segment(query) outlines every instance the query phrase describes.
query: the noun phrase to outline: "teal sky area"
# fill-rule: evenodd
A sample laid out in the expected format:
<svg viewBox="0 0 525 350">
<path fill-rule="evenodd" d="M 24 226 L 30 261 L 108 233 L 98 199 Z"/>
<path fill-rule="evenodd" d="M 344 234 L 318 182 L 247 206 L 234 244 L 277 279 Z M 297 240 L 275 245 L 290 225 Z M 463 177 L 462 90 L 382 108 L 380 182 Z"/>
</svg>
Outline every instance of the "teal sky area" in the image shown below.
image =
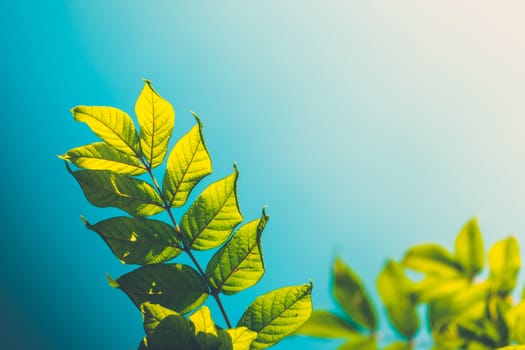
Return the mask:
<svg viewBox="0 0 525 350">
<path fill-rule="evenodd" d="M 118 210 L 93 208 L 56 155 L 96 140 L 85 125 L 74 121 L 69 111 L 76 105 L 113 105 L 131 113 L 145 78 L 150 79 L 158 91 L 173 104 L 177 114 L 173 143 L 195 124 L 189 110 L 199 113 L 204 125 L 204 135 L 213 160 L 214 174 L 197 188 L 193 198 L 205 185 L 230 173 L 235 161 L 239 169 L 239 201 L 245 220 L 256 219 L 265 204 L 271 217 L 262 239 L 267 273 L 259 284 L 235 296 L 223 298 L 234 321 L 257 295 L 287 285 L 314 282 L 314 307 L 334 309 L 329 290 L 329 270 L 334 257 L 339 255 L 361 275 L 376 300 L 375 279 L 387 258 L 399 259 L 407 246 L 432 241 L 452 248 L 456 234 L 467 220 L 477 215 L 487 246 L 512 234 L 525 246 L 525 40 L 524 3 L 517 1 L 306 1 L 46 1 L 0 2 L 1 61 L 2 65 L 0 142 L 4 153 L 0 184 L 2 231 L 0 235 L 0 296 L 4 304 L 0 321 L 1 349 L 135 349 L 143 333 L 139 312 L 122 292 L 108 286 L 104 273 L 116 277 L 134 268 L 120 264 L 100 238 L 83 227 L 79 214 L 95 221 L 115 215 Z M 289 337 L 274 349 L 335 349 L 336 342 Z M 393 337 L 383 320 L 383 339 Z M 525 281 L 522 273 L 518 288 L 520 293 Z M 213 309 L 218 324 L 221 316 Z"/>
</svg>

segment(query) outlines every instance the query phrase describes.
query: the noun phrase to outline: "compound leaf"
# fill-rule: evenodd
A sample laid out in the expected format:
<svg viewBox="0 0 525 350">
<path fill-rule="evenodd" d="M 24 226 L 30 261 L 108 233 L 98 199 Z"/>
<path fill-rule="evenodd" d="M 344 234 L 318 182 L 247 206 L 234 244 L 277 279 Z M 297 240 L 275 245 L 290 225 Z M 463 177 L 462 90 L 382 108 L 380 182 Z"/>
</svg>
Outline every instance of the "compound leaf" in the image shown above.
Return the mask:
<svg viewBox="0 0 525 350">
<path fill-rule="evenodd" d="M 158 94 L 154 89 L 150 81 L 145 80 L 145 84 L 136 102 L 135 111 L 140 128 L 140 144 L 142 148 L 144 156 L 152 168 L 156 167 L 162 163 L 166 155 L 169 141 L 174 127 L 175 113 L 172 105 Z"/>
<path fill-rule="evenodd" d="M 199 306 L 206 300 L 208 293 L 206 284 L 200 275 L 192 268 L 188 266 L 180 264 L 155 264 L 144 266 L 122 276 L 114 281 L 114 285 L 125 292 L 135 304 L 138 308 L 143 303 L 148 302 L 161 305 L 182 314 L 189 312 Z"/>
<path fill-rule="evenodd" d="M 234 227 L 242 221 L 242 217 L 237 202 L 236 183 L 238 176 L 238 172 L 236 167 L 234 167 L 234 172 L 230 175 L 208 186 L 190 207 L 181 220 L 180 226 L 184 242 L 186 247 L 197 250 L 203 250 L 215 248 L 223 243 L 231 233 Z"/>
<path fill-rule="evenodd" d="M 494 244 L 489 251 L 490 280 L 491 280 L 493 289 L 498 292 L 506 294 L 511 292 L 515 288 L 517 281 L 517 277 L 521 264 L 518 241 L 513 236 Z"/>
<path fill-rule="evenodd" d="M 360 334 L 350 322 L 331 312 L 323 310 L 314 310 L 310 318 L 297 330 L 295 334 L 307 335 L 307 336 L 327 338 L 348 338 Z"/>
<path fill-rule="evenodd" d="M 74 172 L 70 171 L 80 185 L 84 194 L 90 203 L 98 207 L 114 207 L 119 208 L 134 216 L 148 216 L 156 214 L 164 210 L 162 200 L 153 187 L 145 181 L 108 171 L 90 170 L 81 170 Z"/>
<path fill-rule="evenodd" d="M 479 226 L 476 218 L 473 218 L 464 225 L 457 237 L 455 243 L 455 252 L 457 261 L 459 262 L 465 273 L 469 278 L 473 278 L 483 268 L 485 256 L 483 240 Z"/>
<path fill-rule="evenodd" d="M 233 294 L 252 286 L 258 282 L 264 273 L 264 266 L 261 245 L 261 236 L 264 229 L 269 218 L 263 209 L 262 217 L 249 223 L 245 224 L 237 230 L 228 242 L 219 250 L 214 255 L 208 264 L 205 272 L 211 286 L 217 290 L 227 295 Z"/>
<path fill-rule="evenodd" d="M 377 286 L 379 294 L 383 302 L 390 320 L 392 324 L 399 333 L 408 338 L 412 338 L 419 327 L 419 320 L 415 304 L 412 299 L 410 294 L 411 286 L 411 282 L 406 276 L 400 264 L 389 260 L 377 278 Z"/>
<path fill-rule="evenodd" d="M 106 144 L 123 153 L 130 156 L 138 156 L 142 154 L 140 146 L 139 138 L 132 120 L 126 113 L 114 107 L 84 106 L 77 106 L 71 110 L 75 120 L 86 123 L 94 133 L 100 137 Z"/>
<path fill-rule="evenodd" d="M 367 292 L 361 280 L 341 259 L 337 258 L 334 262 L 333 267 L 333 291 L 335 299 L 352 320 L 362 326 L 373 331 L 377 328 L 377 317 L 373 305 Z"/>
<path fill-rule="evenodd" d="M 250 350 L 264 349 L 277 343 L 285 337 L 292 333 L 306 321 L 310 317 L 312 310 L 311 296 L 312 284 L 282 288 L 260 296 L 249 306 L 239 321 L 238 326 L 244 326 L 258 333 L 257 337 L 250 346 Z"/>
<path fill-rule="evenodd" d="M 179 140 L 169 155 L 167 165 L 166 172 L 163 181 L 163 192 L 166 198 L 167 202 L 170 206 L 179 207 L 185 204 L 191 191 L 200 180 L 212 172 L 211 160 L 205 145 L 202 134 L 202 125 L 200 119 L 194 115 L 198 123 L 184 136 Z"/>
<path fill-rule="evenodd" d="M 142 265 L 158 263 L 169 260 L 177 256 L 182 252 L 179 241 L 175 237 L 173 227 L 161 221 L 142 218 L 116 217 L 91 225 L 84 218 L 83 220 L 87 228 L 99 234 L 108 245 L 116 256 L 122 263 L 129 264 L 137 264 Z"/>
<path fill-rule="evenodd" d="M 138 175 L 146 172 L 146 168 L 144 166 L 135 155 L 128 155 L 115 149 L 103 142 L 99 142 L 83 146 L 69 150 L 66 154 L 58 157 L 72 163 L 78 167 L 91 170 L 109 170 L 116 173 L 131 175 Z"/>
</svg>

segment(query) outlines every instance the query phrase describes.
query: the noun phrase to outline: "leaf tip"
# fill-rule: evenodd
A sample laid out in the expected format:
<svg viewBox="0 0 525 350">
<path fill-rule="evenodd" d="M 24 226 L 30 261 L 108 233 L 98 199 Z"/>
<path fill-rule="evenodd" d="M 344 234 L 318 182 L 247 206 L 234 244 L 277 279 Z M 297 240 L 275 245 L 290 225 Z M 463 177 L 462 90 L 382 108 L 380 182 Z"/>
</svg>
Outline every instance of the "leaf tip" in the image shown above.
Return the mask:
<svg viewBox="0 0 525 350">
<path fill-rule="evenodd" d="M 106 277 L 108 280 L 109 285 L 114 288 L 119 288 L 119 283 L 110 276 L 109 273 L 106 273 Z"/>
<path fill-rule="evenodd" d="M 57 157 L 58 158 L 65 161 L 70 161 L 70 157 L 66 154 L 62 154 L 64 155 L 56 155 Z"/>
</svg>

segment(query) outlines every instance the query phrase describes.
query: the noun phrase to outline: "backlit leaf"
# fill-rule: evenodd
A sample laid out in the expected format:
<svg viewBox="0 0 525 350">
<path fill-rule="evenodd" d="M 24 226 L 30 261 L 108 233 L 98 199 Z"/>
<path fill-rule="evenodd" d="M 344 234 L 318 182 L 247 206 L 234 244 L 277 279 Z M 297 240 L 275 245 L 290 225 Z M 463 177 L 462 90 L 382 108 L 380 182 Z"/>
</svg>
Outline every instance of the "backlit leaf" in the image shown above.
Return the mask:
<svg viewBox="0 0 525 350">
<path fill-rule="evenodd" d="M 193 324 L 197 342 L 201 349 L 211 350 L 218 349 L 221 344 L 221 341 L 219 337 L 213 320 L 211 316 L 210 310 L 206 306 L 202 306 L 202 307 L 193 313 L 189 318 L 189 319 Z"/>
<path fill-rule="evenodd" d="M 517 277 L 521 264 L 519 246 L 515 237 L 510 237 L 498 242 L 493 245 L 489 252 L 490 280 L 495 291 L 502 293 L 509 293 L 516 287 Z"/>
<path fill-rule="evenodd" d="M 331 338 L 348 338 L 359 334 L 351 323 L 337 315 L 328 311 L 322 310 L 314 310 L 310 318 L 300 327 L 298 329 L 295 334 L 305 335 L 314 337 Z"/>
<path fill-rule="evenodd" d="M 485 282 L 482 283 L 474 284 L 449 296 L 449 297 L 437 299 L 429 304 L 429 322 L 432 329 L 438 324 L 448 319 L 461 317 L 471 319 L 476 319 L 483 318 L 486 312 L 487 300 L 490 290 L 490 284 Z"/>
<path fill-rule="evenodd" d="M 146 302 L 161 305 L 179 313 L 186 313 L 201 305 L 206 299 L 208 295 L 208 290 L 204 281 L 200 275 L 192 268 L 188 266 L 180 264 L 154 264 L 144 266 L 122 276 L 116 280 L 117 286 L 127 294 L 137 307 Z"/>
<path fill-rule="evenodd" d="M 470 285 L 469 280 L 465 276 L 447 277 L 429 275 L 420 281 L 413 284 L 411 290 L 411 292 L 418 302 L 428 302 L 440 298 L 445 298 L 465 289 Z"/>
<path fill-rule="evenodd" d="M 219 338 L 221 339 L 221 345 L 218 350 L 249 350 L 252 342 L 256 339 L 257 333 L 251 330 L 246 327 L 237 327 L 239 328 L 227 329 L 218 331 Z"/>
<path fill-rule="evenodd" d="M 208 186 L 203 192 L 195 201 L 181 219 L 180 227 L 186 247 L 198 250 L 212 249 L 222 244 L 230 235 L 234 227 L 242 221 L 242 217 L 237 202 L 236 184 L 238 172 L 235 166 L 232 174 Z"/>
<path fill-rule="evenodd" d="M 202 125 L 200 119 L 195 115 L 198 125 L 194 126 L 188 133 L 179 140 L 171 152 L 168 158 L 167 167 L 163 182 L 163 192 L 169 205 L 176 207 L 184 205 L 191 191 L 200 180 L 212 172 L 211 160 L 205 145 L 202 134 Z"/>
<path fill-rule="evenodd" d="M 385 347 L 383 350 L 408 350 L 412 349 L 412 347 L 410 343 L 399 341 L 395 341 L 397 342 L 394 342 Z"/>
<path fill-rule="evenodd" d="M 422 273 L 443 276 L 453 276 L 458 275 L 462 270 L 450 252 L 443 247 L 437 244 L 422 244 L 408 249 L 403 260 L 403 265 L 406 267 Z"/>
<path fill-rule="evenodd" d="M 157 304 L 153 304 L 148 302 L 146 302 L 140 305 L 140 309 L 142 314 L 144 327 L 146 334 L 151 334 L 160 323 L 164 319 L 169 316 L 175 315 L 179 315 L 178 313 L 172 310 Z"/>
<path fill-rule="evenodd" d="M 518 343 L 525 344 L 525 301 L 521 301 L 521 302 L 509 311 L 508 315 L 511 337 L 512 340 Z"/>
<path fill-rule="evenodd" d="M 176 238 L 174 229 L 169 225 L 161 221 L 142 218 L 118 217 L 105 220 L 93 225 L 84 220 L 88 229 L 92 230 L 100 235 L 108 245 L 116 256 L 122 263 L 129 264 L 137 264 L 141 265 L 157 263 L 169 260 L 177 256 L 181 253 L 180 244 Z"/>
<path fill-rule="evenodd" d="M 479 272 L 480 272 L 484 265 L 485 257 L 483 239 L 476 218 L 473 218 L 464 225 L 457 237 L 455 243 L 455 252 L 457 261 L 460 263 L 466 275 L 471 278 Z"/>
<path fill-rule="evenodd" d="M 174 127 L 175 113 L 171 104 L 163 98 L 154 90 L 150 81 L 145 80 L 145 84 L 137 100 L 135 107 L 135 111 L 140 128 L 140 143 L 144 156 L 153 169 L 162 163 L 166 155 L 169 141 Z"/>
<path fill-rule="evenodd" d="M 339 258 L 334 261 L 333 268 L 333 291 L 335 299 L 352 320 L 362 326 L 372 330 L 377 329 L 377 317 L 371 300 L 362 282 L 356 273 L 355 273 Z"/>
<path fill-rule="evenodd" d="M 63 159 L 72 163 L 78 167 L 91 170 L 109 170 L 116 173 L 131 175 L 138 175 L 147 171 L 143 165 L 136 156 L 128 155 L 120 151 L 116 150 L 104 142 L 98 142 L 92 144 L 72 149 L 67 152 L 58 158 Z"/>
<path fill-rule="evenodd" d="M 156 214 L 164 210 L 162 200 L 153 187 L 145 181 L 137 179 L 124 175 L 116 174 L 109 171 L 87 170 L 82 170 L 71 172 L 80 185 L 84 194 L 90 203 L 98 207 L 114 207 L 119 208 L 134 216 L 148 216 Z"/>
<path fill-rule="evenodd" d="M 269 218 L 263 209 L 262 217 L 249 223 L 245 224 L 237 230 L 228 242 L 219 250 L 214 255 L 208 264 L 206 271 L 206 275 L 209 280 L 210 285 L 217 290 L 228 295 L 236 293 L 256 284 L 264 274 L 264 267 L 261 246 L 261 236 L 264 229 Z"/>
<path fill-rule="evenodd" d="M 86 123 L 94 133 L 100 137 L 105 143 L 117 150 L 130 156 L 137 156 L 141 155 L 141 150 L 139 141 L 139 137 L 137 133 L 133 122 L 129 115 L 119 109 L 112 107 L 86 106 L 77 106 L 71 110 L 75 120 Z"/>
<path fill-rule="evenodd" d="M 311 296 L 312 284 L 282 288 L 260 296 L 251 304 L 240 319 L 238 326 L 245 326 L 251 330 L 257 332 L 257 337 L 251 345 L 250 350 L 264 349 L 277 343 L 285 337 L 292 333 L 306 321 L 310 317 L 312 310 Z"/>
<path fill-rule="evenodd" d="M 419 327 L 419 319 L 415 304 L 411 297 L 411 282 L 406 276 L 400 264 L 393 261 L 388 261 L 378 277 L 377 282 L 378 291 L 386 309 L 389 318 L 392 324 L 399 333 L 408 338 L 412 338 Z"/>
</svg>

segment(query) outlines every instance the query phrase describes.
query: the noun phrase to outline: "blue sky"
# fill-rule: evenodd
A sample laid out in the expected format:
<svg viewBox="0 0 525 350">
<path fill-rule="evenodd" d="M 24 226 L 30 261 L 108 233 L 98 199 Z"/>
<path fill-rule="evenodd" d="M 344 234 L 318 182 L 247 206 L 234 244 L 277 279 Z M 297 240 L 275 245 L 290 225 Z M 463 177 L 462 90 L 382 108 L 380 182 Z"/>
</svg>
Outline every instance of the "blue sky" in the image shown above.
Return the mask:
<svg viewBox="0 0 525 350">
<path fill-rule="evenodd" d="M 103 273 L 117 276 L 131 269 L 119 263 L 99 238 L 81 226 L 80 213 L 95 221 L 117 213 L 91 207 L 56 155 L 95 139 L 84 125 L 74 122 L 68 110 L 76 105 L 112 105 L 131 112 L 145 77 L 153 81 L 157 90 L 173 104 L 177 113 L 175 140 L 194 124 L 190 109 L 200 114 L 214 167 L 213 181 L 227 175 L 236 161 L 240 170 L 239 199 L 245 220 L 255 219 L 265 204 L 271 217 L 263 238 L 267 272 L 260 284 L 224 302 L 236 320 L 255 295 L 283 286 L 314 281 L 314 306 L 331 309 L 333 305 L 328 289 L 330 263 L 337 254 L 353 267 L 370 287 L 386 258 L 399 258 L 407 246 L 431 240 L 451 247 L 457 231 L 471 216 L 478 216 L 487 245 L 513 233 L 524 244 L 525 222 L 525 142 L 523 136 L 525 108 L 525 55 L 523 6 L 519 1 L 484 2 L 354 1 L 269 1 L 254 3 L 243 1 L 204 2 L 160 1 L 24 1 L 0 3 L 3 75 L 1 143 L 5 152 L 1 183 L 3 232 L 1 236 L 0 293 L 6 306 L 0 333 L 10 349 L 129 349 L 137 344 L 142 332 L 139 313 L 123 293 L 108 286 Z M 329 343 L 289 338 L 275 349 L 319 349 Z"/>
</svg>

